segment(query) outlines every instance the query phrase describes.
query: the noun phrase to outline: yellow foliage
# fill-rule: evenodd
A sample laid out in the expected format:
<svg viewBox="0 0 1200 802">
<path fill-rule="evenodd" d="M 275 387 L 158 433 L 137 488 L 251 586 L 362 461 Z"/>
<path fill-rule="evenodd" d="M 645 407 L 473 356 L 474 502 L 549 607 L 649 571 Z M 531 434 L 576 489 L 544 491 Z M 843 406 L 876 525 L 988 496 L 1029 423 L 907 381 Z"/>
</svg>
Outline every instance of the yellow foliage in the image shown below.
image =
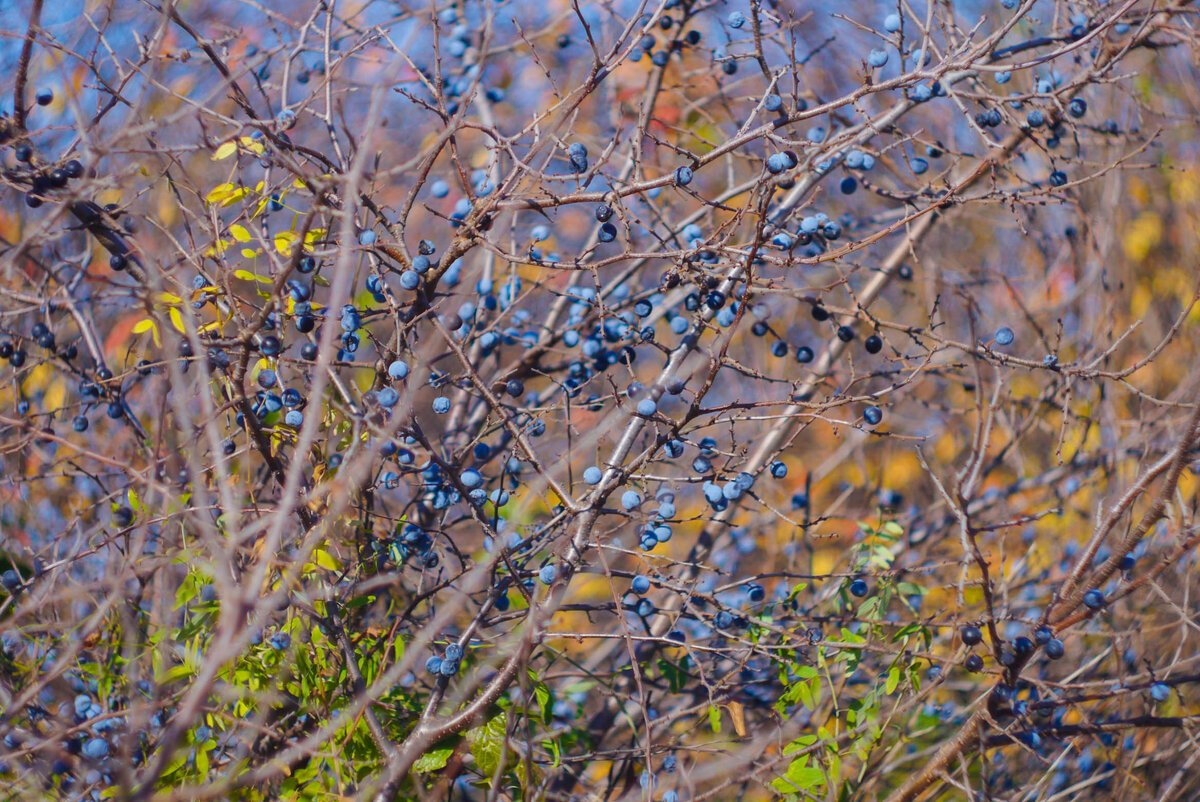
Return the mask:
<svg viewBox="0 0 1200 802">
<path fill-rule="evenodd" d="M 1192 204 L 1200 201 L 1200 171 L 1193 169 L 1175 174 L 1175 180 L 1170 182 L 1169 191 L 1172 202 L 1177 205 Z"/>
<path fill-rule="evenodd" d="M 1140 263 L 1146 258 L 1150 251 L 1161 242 L 1163 234 L 1163 227 L 1162 222 L 1158 214 L 1152 211 L 1147 211 L 1142 213 L 1130 223 L 1125 232 L 1122 243 L 1126 256 L 1135 263 Z"/>
</svg>

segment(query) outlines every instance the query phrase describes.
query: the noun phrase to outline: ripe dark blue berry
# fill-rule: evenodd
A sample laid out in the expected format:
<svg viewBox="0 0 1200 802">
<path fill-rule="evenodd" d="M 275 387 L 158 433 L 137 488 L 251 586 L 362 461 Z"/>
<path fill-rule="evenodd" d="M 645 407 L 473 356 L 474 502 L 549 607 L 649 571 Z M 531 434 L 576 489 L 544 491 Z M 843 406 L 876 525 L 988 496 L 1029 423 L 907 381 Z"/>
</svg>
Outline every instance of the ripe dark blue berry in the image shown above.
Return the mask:
<svg viewBox="0 0 1200 802">
<path fill-rule="evenodd" d="M 864 342 L 864 347 L 869 354 L 877 354 L 882 350 L 883 342 L 881 338 L 877 335 L 869 335 Z"/>
<path fill-rule="evenodd" d="M 268 335 L 263 337 L 259 345 L 259 351 L 265 356 L 275 356 L 280 353 L 282 346 L 279 338 L 273 335 Z"/>
<path fill-rule="evenodd" d="M 974 646 L 982 641 L 982 632 L 979 627 L 973 625 L 963 626 L 960 632 L 960 636 L 964 644 L 970 646 Z"/>
<path fill-rule="evenodd" d="M 852 581 L 849 587 L 849 592 L 856 597 L 863 597 L 867 595 L 870 590 L 866 581 L 860 578 Z"/>
</svg>

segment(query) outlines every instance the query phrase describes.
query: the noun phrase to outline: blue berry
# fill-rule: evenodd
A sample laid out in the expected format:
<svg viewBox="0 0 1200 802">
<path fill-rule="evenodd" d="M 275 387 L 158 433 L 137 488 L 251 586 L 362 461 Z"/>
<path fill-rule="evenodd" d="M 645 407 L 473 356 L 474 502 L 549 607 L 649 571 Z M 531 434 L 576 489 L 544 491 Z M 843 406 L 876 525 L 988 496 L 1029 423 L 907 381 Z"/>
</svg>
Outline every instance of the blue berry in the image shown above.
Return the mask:
<svg viewBox="0 0 1200 802">
<path fill-rule="evenodd" d="M 641 574 L 633 578 L 631 585 L 633 592 L 639 595 L 642 595 L 649 591 L 651 584 L 649 579 Z"/>
<path fill-rule="evenodd" d="M 680 186 L 685 186 L 691 183 L 694 177 L 694 172 L 689 166 L 681 166 L 675 169 L 674 177 L 675 183 Z"/>
<path fill-rule="evenodd" d="M 1083 600 L 1085 605 L 1089 608 L 1094 610 L 1102 608 L 1106 603 L 1105 593 L 1098 589 L 1090 589 L 1084 595 Z"/>
<path fill-rule="evenodd" d="M 650 417 L 656 414 L 657 410 L 657 404 L 652 398 L 645 398 L 638 402 L 637 407 L 637 414 L 644 417 Z"/>
<path fill-rule="evenodd" d="M 731 28 L 738 29 L 742 28 L 746 24 L 746 19 L 743 13 L 739 11 L 734 11 L 729 14 L 727 20 L 728 24 Z"/>
<path fill-rule="evenodd" d="M 433 411 L 437 414 L 444 414 L 450 411 L 451 404 L 450 399 L 444 396 L 440 396 L 434 399 L 432 406 Z"/>
<path fill-rule="evenodd" d="M 900 30 L 901 26 L 901 19 L 899 14 L 893 13 L 886 16 L 883 25 L 886 32 L 893 33 Z"/>
<path fill-rule="evenodd" d="M 603 477 L 603 471 L 599 468 L 595 466 L 590 466 L 583 472 L 583 480 L 589 485 L 594 485 L 599 484 Z"/>
<path fill-rule="evenodd" d="M 783 100 L 778 94 L 770 93 L 764 99 L 764 108 L 770 112 L 775 112 L 780 110 L 783 105 Z"/>
<path fill-rule="evenodd" d="M 856 597 L 863 597 L 867 595 L 870 590 L 866 581 L 860 578 L 852 581 L 849 587 L 849 592 Z"/>
<path fill-rule="evenodd" d="M 868 64 L 874 68 L 879 68 L 884 66 L 887 62 L 889 58 L 888 52 L 882 48 L 873 48 L 868 55 Z"/>
<path fill-rule="evenodd" d="M 769 470 L 772 476 L 777 479 L 781 479 L 786 477 L 788 473 L 787 465 L 781 461 L 776 461 L 770 464 Z"/>
<path fill-rule="evenodd" d="M 108 755 L 109 749 L 108 743 L 103 738 L 91 738 L 82 746 L 82 752 L 84 756 L 97 760 L 102 759 Z"/>
<path fill-rule="evenodd" d="M 285 424 L 291 427 L 296 428 L 300 427 L 303 422 L 303 414 L 300 410 L 292 409 L 287 412 L 284 420 Z"/>
<path fill-rule="evenodd" d="M 643 500 L 640 494 L 632 490 L 628 490 L 623 493 L 621 499 L 621 504 L 624 509 L 628 511 L 632 511 L 640 506 Z"/>
<path fill-rule="evenodd" d="M 553 564 L 548 564 L 539 569 L 539 579 L 543 584 L 548 585 L 552 584 L 556 579 L 558 574 L 557 567 Z"/>
<path fill-rule="evenodd" d="M 997 344 L 1004 346 L 1012 344 L 1015 340 L 1015 336 L 1011 328 L 1007 327 L 1001 327 L 995 333 L 994 338 Z"/>
<path fill-rule="evenodd" d="M 1044 649 L 1046 655 L 1049 659 L 1054 660 L 1061 659 L 1065 653 L 1065 647 L 1061 640 L 1053 638 L 1046 642 Z"/>
<path fill-rule="evenodd" d="M 1160 682 L 1155 682 L 1150 687 L 1150 694 L 1153 699 L 1158 702 L 1163 702 L 1167 701 L 1170 695 L 1170 687 L 1164 683 Z"/>
<path fill-rule="evenodd" d="M 359 233 L 359 243 L 364 246 L 372 244 L 376 242 L 377 237 L 375 232 L 371 230 L 365 230 Z"/>
<path fill-rule="evenodd" d="M 863 415 L 864 419 L 868 424 L 873 426 L 878 424 L 882 421 L 883 414 L 880 408 L 876 406 L 869 406 L 864 410 Z"/>
<path fill-rule="evenodd" d="M 403 380 L 409 373 L 409 368 L 407 364 L 399 359 L 391 362 L 388 368 L 388 374 L 391 379 L 396 380 Z"/>
</svg>

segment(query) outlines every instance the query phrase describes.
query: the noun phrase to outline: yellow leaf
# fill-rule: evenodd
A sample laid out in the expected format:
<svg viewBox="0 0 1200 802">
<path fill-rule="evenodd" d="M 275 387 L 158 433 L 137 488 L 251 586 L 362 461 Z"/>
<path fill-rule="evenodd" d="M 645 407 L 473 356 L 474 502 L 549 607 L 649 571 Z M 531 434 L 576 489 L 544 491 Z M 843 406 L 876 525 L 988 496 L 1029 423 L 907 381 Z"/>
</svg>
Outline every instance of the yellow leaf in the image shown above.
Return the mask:
<svg viewBox="0 0 1200 802">
<path fill-rule="evenodd" d="M 314 563 L 318 566 L 327 570 L 334 571 L 339 571 L 341 567 L 337 560 L 327 552 L 322 549 L 315 549 L 312 555 Z"/>
<path fill-rule="evenodd" d="M 184 333 L 186 331 L 181 313 L 177 307 L 170 307 L 168 311 L 169 317 L 173 325 L 180 333 Z"/>
<path fill-rule="evenodd" d="M 290 251 L 293 244 L 297 240 L 297 236 L 294 232 L 288 231 L 275 234 L 274 243 L 278 252 L 285 255 Z"/>
<path fill-rule="evenodd" d="M 237 144 L 233 141 L 228 141 L 219 146 L 212 157 L 213 162 L 223 160 L 234 154 L 237 149 Z"/>
<path fill-rule="evenodd" d="M 156 296 L 160 302 L 171 304 L 178 304 L 183 301 L 180 297 L 168 292 L 161 292 Z"/>
<path fill-rule="evenodd" d="M 234 270 L 234 276 L 239 279 L 249 281 L 254 281 L 266 284 L 273 284 L 274 280 L 268 276 L 259 275 L 243 269 Z"/>
<path fill-rule="evenodd" d="M 220 320 L 215 320 L 201 326 L 198 330 L 201 333 L 206 333 L 210 331 L 221 329 L 222 323 Z"/>
<path fill-rule="evenodd" d="M 238 224 L 232 224 L 229 229 L 230 233 L 237 242 L 249 242 L 251 239 L 251 235 L 245 227 Z"/>
<path fill-rule="evenodd" d="M 225 183 L 213 188 L 206 196 L 207 203 L 218 203 L 224 200 L 234 189 L 233 184 Z"/>
<path fill-rule="evenodd" d="M 256 155 L 261 155 L 265 152 L 265 148 L 261 141 L 250 136 L 245 136 L 240 139 L 242 146 L 251 151 Z"/>
<path fill-rule="evenodd" d="M 136 323 L 132 329 L 133 333 L 138 334 L 143 333 L 147 331 L 151 332 L 156 345 L 161 346 L 161 343 L 157 326 L 154 320 L 147 318 Z"/>
<path fill-rule="evenodd" d="M 238 188 L 231 191 L 224 199 L 220 201 L 220 206 L 225 207 L 231 205 L 242 198 L 247 194 L 248 190 L 244 188 Z"/>
<path fill-rule="evenodd" d="M 250 259 L 255 258 L 258 254 L 258 250 L 247 248 L 241 250 L 241 255 L 245 258 Z"/>
</svg>

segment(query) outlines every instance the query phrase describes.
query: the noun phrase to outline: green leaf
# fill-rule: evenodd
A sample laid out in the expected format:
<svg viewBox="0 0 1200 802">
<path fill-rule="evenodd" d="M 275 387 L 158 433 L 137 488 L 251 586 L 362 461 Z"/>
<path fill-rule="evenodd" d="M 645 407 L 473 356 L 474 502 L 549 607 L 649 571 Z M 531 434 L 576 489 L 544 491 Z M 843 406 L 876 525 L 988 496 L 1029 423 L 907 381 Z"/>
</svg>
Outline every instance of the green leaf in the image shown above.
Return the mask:
<svg viewBox="0 0 1200 802">
<path fill-rule="evenodd" d="M 902 678 L 902 673 L 898 667 L 893 666 L 888 673 L 885 685 L 885 693 L 890 695 L 896 690 Z"/>
<path fill-rule="evenodd" d="M 446 764 L 454 751 L 453 747 L 432 749 L 420 757 L 413 765 L 413 771 L 417 773 L 427 773 L 442 769 Z"/>
<path fill-rule="evenodd" d="M 487 777 L 492 777 L 497 772 L 506 737 L 507 712 L 503 712 L 480 726 L 469 730 L 466 734 L 470 750 L 480 771 Z"/>
<path fill-rule="evenodd" d="M 772 786 L 777 790 L 783 793 L 794 793 L 798 791 L 808 791 L 824 784 L 825 780 L 825 774 L 820 768 L 806 766 L 807 756 L 802 756 L 793 760 L 784 776 L 773 781 Z"/>
<path fill-rule="evenodd" d="M 721 731 L 721 721 L 719 708 L 715 705 L 710 704 L 708 715 L 710 726 L 715 734 L 719 734 Z"/>
<path fill-rule="evenodd" d="M 801 703 L 809 710 L 813 710 L 820 687 L 820 679 L 814 679 L 797 684 L 797 694 Z"/>
<path fill-rule="evenodd" d="M 687 676 L 677 665 L 665 659 L 658 659 L 657 664 L 662 674 L 668 681 L 670 689 L 672 693 L 678 693 L 682 687 L 686 686 Z"/>
<path fill-rule="evenodd" d="M 535 694 L 540 710 L 543 721 L 548 722 L 551 718 L 552 697 L 550 691 L 545 684 L 540 682 L 534 688 Z"/>
</svg>

